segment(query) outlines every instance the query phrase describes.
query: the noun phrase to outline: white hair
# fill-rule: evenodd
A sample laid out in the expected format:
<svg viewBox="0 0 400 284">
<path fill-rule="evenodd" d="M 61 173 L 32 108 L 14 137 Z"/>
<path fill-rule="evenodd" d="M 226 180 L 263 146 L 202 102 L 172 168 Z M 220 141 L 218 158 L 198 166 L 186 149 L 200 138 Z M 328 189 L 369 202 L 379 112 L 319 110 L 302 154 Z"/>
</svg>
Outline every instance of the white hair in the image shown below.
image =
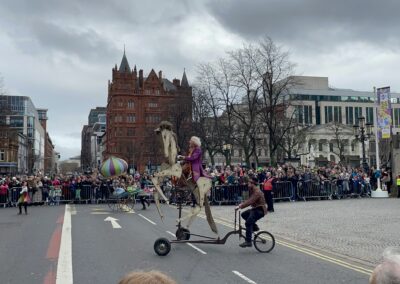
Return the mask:
<svg viewBox="0 0 400 284">
<path fill-rule="evenodd" d="M 199 147 L 201 147 L 201 142 L 200 138 L 196 136 L 192 136 L 190 140 L 191 141 L 196 145 Z"/>
<path fill-rule="evenodd" d="M 400 283 L 400 256 L 399 252 L 400 252 L 399 248 L 390 247 L 386 248 L 383 254 L 383 262 L 376 267 L 371 275 L 370 280 L 370 284 L 385 284 Z"/>
</svg>

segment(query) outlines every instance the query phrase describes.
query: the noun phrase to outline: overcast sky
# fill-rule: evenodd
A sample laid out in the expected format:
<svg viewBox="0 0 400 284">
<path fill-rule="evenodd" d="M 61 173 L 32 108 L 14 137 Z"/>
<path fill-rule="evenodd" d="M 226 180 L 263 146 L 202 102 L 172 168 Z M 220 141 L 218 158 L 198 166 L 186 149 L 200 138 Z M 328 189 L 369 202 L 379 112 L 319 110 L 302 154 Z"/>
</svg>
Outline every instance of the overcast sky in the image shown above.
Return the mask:
<svg viewBox="0 0 400 284">
<path fill-rule="evenodd" d="M 393 91 L 400 91 L 400 83 L 398 78 L 400 62 L 400 17 L 400 0 L 334 0 L 254 0 L 250 1 L 228 0 L 199 0 L 195 1 L 161 0 L 134 1 L 130 0 L 61 0 L 0 0 L 0 73 L 10 94 L 30 96 L 37 108 L 49 108 L 48 131 L 63 159 L 80 154 L 80 135 L 83 125 L 87 123 L 89 111 L 97 106 L 105 106 L 107 95 L 107 82 L 111 77 L 111 69 L 116 64 L 120 64 L 125 43 L 127 56 L 132 69 L 135 64 L 147 74 L 153 68 L 162 71 L 167 79 L 180 78 L 185 67 L 190 84 L 193 80 L 198 62 L 211 61 L 224 55 L 225 51 L 240 47 L 242 43 L 256 41 L 261 37 L 267 35 L 291 52 L 291 61 L 297 64 L 296 73 L 300 75 L 327 76 L 331 86 L 365 91 L 372 90 L 373 86 L 391 86 Z"/>
</svg>

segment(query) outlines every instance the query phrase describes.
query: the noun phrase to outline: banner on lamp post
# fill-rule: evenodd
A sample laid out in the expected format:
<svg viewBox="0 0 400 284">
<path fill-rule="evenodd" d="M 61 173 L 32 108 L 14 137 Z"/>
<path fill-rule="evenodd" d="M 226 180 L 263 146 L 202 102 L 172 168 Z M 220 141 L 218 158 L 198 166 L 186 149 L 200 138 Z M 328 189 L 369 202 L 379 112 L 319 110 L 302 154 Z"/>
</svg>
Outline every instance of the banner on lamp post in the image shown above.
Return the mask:
<svg viewBox="0 0 400 284">
<path fill-rule="evenodd" d="M 378 114 L 377 121 L 378 127 L 380 130 L 382 139 L 387 139 L 391 137 L 391 126 L 392 122 L 391 115 L 391 104 L 390 91 L 390 87 L 385 87 L 383 88 L 378 88 L 377 90 L 378 108 Z"/>
</svg>

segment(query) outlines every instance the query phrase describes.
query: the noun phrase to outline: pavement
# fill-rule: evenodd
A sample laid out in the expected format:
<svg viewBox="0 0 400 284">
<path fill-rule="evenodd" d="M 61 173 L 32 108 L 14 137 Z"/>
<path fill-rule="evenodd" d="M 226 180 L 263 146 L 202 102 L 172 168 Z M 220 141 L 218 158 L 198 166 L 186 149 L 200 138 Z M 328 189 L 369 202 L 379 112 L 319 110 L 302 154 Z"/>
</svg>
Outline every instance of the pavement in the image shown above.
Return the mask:
<svg viewBox="0 0 400 284">
<path fill-rule="evenodd" d="M 275 212 L 269 214 L 258 222 L 260 228 L 269 230 L 279 239 L 285 240 L 336 255 L 342 258 L 354 261 L 374 267 L 382 260 L 382 253 L 386 247 L 400 247 L 400 240 L 398 236 L 400 232 L 400 199 L 391 198 L 387 199 L 355 198 L 355 199 L 288 202 L 279 202 L 274 204 Z M 226 216 L 232 216 L 233 206 L 213 206 L 213 214 L 228 221 Z"/>
<path fill-rule="evenodd" d="M 253 248 L 241 248 L 237 245 L 244 240 L 238 240 L 237 235 L 231 236 L 225 245 L 187 244 L 172 244 L 171 252 L 167 256 L 161 257 L 155 254 L 153 248 L 155 240 L 161 237 L 172 239 L 176 228 L 177 209 L 169 206 L 163 206 L 165 217 L 162 222 L 153 204 L 148 210 L 138 210 L 140 206 L 129 212 L 113 212 L 105 205 L 78 205 L 35 207 L 29 207 L 29 215 L 18 215 L 15 208 L 0 208 L 0 283 L 116 283 L 122 276 L 131 271 L 141 269 L 147 270 L 154 269 L 163 271 L 180 283 L 354 283 L 367 283 L 373 267 L 370 260 L 358 259 L 354 252 L 361 251 L 360 255 L 374 255 L 364 252 L 364 236 L 360 236 L 360 244 L 353 248 L 351 253 L 341 253 L 348 245 L 340 243 L 340 251 L 330 248 L 330 244 L 335 242 L 337 234 L 346 237 L 352 235 L 351 242 L 357 243 L 357 236 L 364 232 L 362 225 L 367 221 L 359 222 L 364 211 L 357 212 L 364 202 L 375 208 L 382 202 L 382 210 L 387 210 L 388 204 L 396 204 L 391 200 L 354 200 L 284 203 L 275 204 L 275 212 L 259 221 L 260 227 L 273 233 L 276 238 L 276 247 L 269 253 L 263 254 L 258 252 Z M 232 230 L 233 206 L 213 206 L 212 208 L 221 237 Z M 203 214 L 193 222 L 190 231 L 195 233 L 213 236 Z M 389 233 L 390 225 L 378 218 L 378 223 L 373 226 L 380 228 L 382 234 Z M 349 212 L 353 212 L 355 222 L 346 226 Z M 327 220 L 342 219 L 342 222 L 327 224 Z M 398 227 L 393 216 L 393 230 L 398 232 Z M 335 206 L 341 206 L 342 210 L 338 212 Z M 348 206 L 355 209 L 345 210 Z M 339 226 L 329 231 L 334 225 Z M 70 282 L 64 280 L 71 278 Z"/>
</svg>

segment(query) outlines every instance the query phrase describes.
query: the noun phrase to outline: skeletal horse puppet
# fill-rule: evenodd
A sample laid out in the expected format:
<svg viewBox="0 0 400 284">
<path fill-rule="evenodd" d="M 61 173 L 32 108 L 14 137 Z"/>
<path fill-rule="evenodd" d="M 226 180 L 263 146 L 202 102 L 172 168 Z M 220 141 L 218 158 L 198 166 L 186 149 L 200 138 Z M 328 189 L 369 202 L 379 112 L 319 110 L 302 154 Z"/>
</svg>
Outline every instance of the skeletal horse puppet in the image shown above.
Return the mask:
<svg viewBox="0 0 400 284">
<path fill-rule="evenodd" d="M 162 164 L 160 171 L 154 174 L 155 175 L 151 179 L 154 185 L 157 190 L 154 195 L 155 203 L 162 219 L 163 215 L 160 206 L 158 193 L 167 203 L 168 200 L 162 191 L 160 185 L 165 177 L 176 177 L 178 180 L 177 184 L 186 184 L 180 189 L 192 191 L 196 201 L 189 214 L 177 220 L 178 223 L 187 220 L 186 228 L 187 230 L 195 218 L 200 212 L 204 205 L 207 220 L 211 230 L 216 234 L 218 233 L 214 220 L 211 213 L 211 209 L 208 200 L 207 195 L 212 186 L 211 180 L 206 177 L 200 177 L 195 183 L 191 178 L 189 181 L 183 172 L 182 166 L 176 159 L 178 151 L 177 144 L 176 135 L 172 130 L 172 124 L 166 121 L 162 121 L 159 125 L 159 127 L 154 131 L 161 136 L 164 149 L 163 153 L 167 162 Z"/>
</svg>

